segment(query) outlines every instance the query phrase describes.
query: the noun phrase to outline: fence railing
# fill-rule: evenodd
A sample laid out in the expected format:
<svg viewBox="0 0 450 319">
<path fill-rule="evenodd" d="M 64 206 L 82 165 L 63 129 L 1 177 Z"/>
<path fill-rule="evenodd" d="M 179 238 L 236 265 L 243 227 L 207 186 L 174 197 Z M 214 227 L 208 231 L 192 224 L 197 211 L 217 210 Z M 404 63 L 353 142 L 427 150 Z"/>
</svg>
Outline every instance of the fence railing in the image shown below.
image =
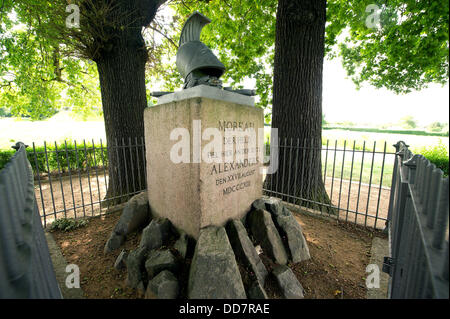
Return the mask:
<svg viewBox="0 0 450 319">
<path fill-rule="evenodd" d="M 73 143 L 50 147 L 46 143 L 40 149 L 33 144 L 32 153 L 27 156 L 35 162 L 33 166 L 35 171 L 36 197 L 44 226 L 59 218 L 76 218 L 103 215 L 109 207 L 109 201 L 105 199 L 109 181 L 108 154 L 127 159 L 130 163 L 123 173 L 119 171 L 115 174 L 127 175 L 130 184 L 123 187 L 126 191 L 116 196 L 125 200 L 135 194 L 146 189 L 146 180 L 139 175 L 135 177 L 136 167 L 145 172 L 146 165 L 145 156 L 145 144 L 143 138 L 127 138 L 114 141 L 107 145 L 101 141 L 96 143 L 92 141 L 88 144 L 84 141 L 80 143 Z M 279 153 L 286 153 L 284 157 L 280 158 L 280 171 L 291 162 L 290 175 L 294 177 L 299 172 L 307 170 L 313 160 L 303 154 L 312 149 L 320 154 L 322 159 L 322 172 L 316 176 L 324 185 L 330 200 L 318 202 L 319 209 L 314 212 L 337 217 L 340 219 L 379 229 L 384 228 L 387 215 L 395 153 L 386 151 L 386 143 L 378 148 L 375 142 L 369 146 L 367 142 L 355 143 L 347 147 L 347 142 L 340 144 L 336 141 L 327 141 L 325 145 L 313 147 L 306 142 L 292 139 L 279 143 Z M 306 210 L 312 200 L 288 188 L 272 188 L 263 190 L 266 195 L 286 198 L 290 204 L 300 203 Z M 310 188 L 312 180 L 304 180 L 299 188 Z M 326 208 L 334 208 L 336 214 L 331 215 Z"/>
<path fill-rule="evenodd" d="M 395 145 L 397 149 L 388 219 L 390 247 L 390 256 L 385 258 L 383 270 L 391 275 L 389 290 L 389 298 L 449 298 L 449 244 L 448 240 L 449 198 L 449 177 L 443 178 L 443 172 L 421 155 L 413 155 L 404 142 L 400 142 Z"/>
<path fill-rule="evenodd" d="M 146 180 L 130 168 L 146 170 L 145 159 L 145 147 L 143 138 L 118 139 L 107 145 L 101 140 L 96 144 L 93 139 L 89 144 L 84 140 L 80 143 L 74 142 L 69 144 L 66 142 L 58 147 L 56 143 L 50 149 L 44 141 L 44 147 L 37 148 L 33 142 L 33 150 L 29 157 L 35 161 L 33 166 L 36 185 L 36 198 L 41 215 L 44 227 L 59 218 L 82 218 L 102 215 L 109 209 L 113 200 L 126 200 L 132 196 L 146 189 Z M 128 159 L 129 165 L 124 165 L 125 171 L 116 173 L 118 177 L 127 176 L 126 183 L 123 187 L 126 191 L 118 193 L 110 193 L 106 199 L 107 191 L 109 187 L 109 162 L 108 155 L 112 153 L 120 159 Z"/>
<path fill-rule="evenodd" d="M 27 158 L 24 143 L 16 143 L 17 151 L 6 166 L 0 172 L 0 298 L 61 298 L 61 293 L 58 286 L 36 203 L 33 184 L 33 173 Z"/>
<path fill-rule="evenodd" d="M 314 213 L 365 226 L 378 229 L 384 229 L 387 220 L 390 192 L 395 156 L 395 152 L 388 152 L 386 141 L 380 148 L 375 141 L 371 144 L 365 142 L 359 143 L 354 142 L 350 145 L 345 141 L 339 145 L 337 140 L 332 142 L 327 140 L 325 145 L 314 146 L 308 141 L 288 138 L 278 141 L 278 145 L 272 146 L 278 148 L 278 153 L 280 157 L 279 169 L 274 175 L 272 180 L 282 181 L 282 183 L 265 184 L 263 190 L 266 195 L 283 198 L 284 201 L 304 210 L 309 210 Z M 321 156 L 321 174 L 315 174 L 313 179 L 299 179 L 295 181 L 297 172 L 300 176 L 312 166 L 318 152 Z M 304 195 L 303 190 L 308 190 L 323 182 L 329 199 L 316 200 Z"/>
</svg>

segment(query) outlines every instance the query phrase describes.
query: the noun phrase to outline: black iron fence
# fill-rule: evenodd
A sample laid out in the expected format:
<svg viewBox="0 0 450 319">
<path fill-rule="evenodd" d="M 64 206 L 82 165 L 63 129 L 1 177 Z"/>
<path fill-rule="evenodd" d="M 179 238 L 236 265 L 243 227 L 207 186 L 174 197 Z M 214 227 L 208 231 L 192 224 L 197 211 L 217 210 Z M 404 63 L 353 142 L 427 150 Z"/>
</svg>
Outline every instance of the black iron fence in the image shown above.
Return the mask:
<svg viewBox="0 0 450 319">
<path fill-rule="evenodd" d="M 39 216 L 39 212 L 36 205 L 33 184 L 33 173 L 27 158 L 24 143 L 16 143 L 17 152 L 0 172 L 0 298 L 62 298 L 56 279 L 47 244 Z"/>
<path fill-rule="evenodd" d="M 129 138 L 116 140 L 107 145 L 101 140 L 96 143 L 93 139 L 89 144 L 84 140 L 80 143 L 74 142 L 69 144 L 66 142 L 58 147 L 56 143 L 50 148 L 44 141 L 44 147 L 38 148 L 33 144 L 32 153 L 27 156 L 36 162 L 33 166 L 34 170 L 36 200 L 40 211 L 44 227 L 55 220 L 61 218 L 85 218 L 104 214 L 115 202 L 125 201 L 134 195 L 146 189 L 145 171 L 145 147 L 143 138 Z M 109 194 L 106 200 L 107 192 L 110 188 L 108 184 L 110 171 L 108 157 L 111 153 L 122 161 L 124 170 L 114 170 L 119 181 L 121 190 Z M 137 174 L 135 169 L 144 171 L 144 174 Z"/>
<path fill-rule="evenodd" d="M 274 175 L 275 183 L 265 184 L 264 191 L 266 195 L 283 198 L 285 202 L 303 210 L 309 210 L 310 212 L 377 229 L 384 229 L 387 219 L 390 196 L 390 190 L 395 159 L 395 152 L 388 152 L 386 142 L 379 146 L 376 142 L 370 143 L 353 141 L 349 146 L 346 141 L 340 142 L 327 140 L 322 146 L 314 147 L 311 143 L 297 139 L 278 140 L 278 145 L 272 145 L 272 149 L 277 148 L 280 156 L 279 169 Z M 302 173 L 311 168 L 316 153 L 320 153 L 322 174 L 317 174 L 311 179 L 297 179 L 296 172 Z M 302 195 L 314 186 L 322 182 L 328 195 L 328 199 L 312 199 Z"/>
<path fill-rule="evenodd" d="M 389 291 L 390 298 L 449 298 L 449 244 L 448 240 L 449 200 L 449 177 L 443 178 L 443 172 L 421 155 L 413 155 L 404 142 L 400 142 L 395 145 L 397 149 L 388 219 L 390 247 L 390 257 L 385 257 L 384 271 L 391 275 Z"/>
<path fill-rule="evenodd" d="M 112 173 L 126 175 L 126 184 L 120 187 L 126 191 L 112 196 L 112 198 L 127 199 L 146 188 L 146 181 L 140 174 L 136 174 L 136 169 L 146 172 L 145 145 L 143 138 L 127 138 L 114 141 L 107 145 L 101 140 L 97 142 L 65 143 L 59 146 L 55 145 L 51 147 L 46 143 L 40 149 L 33 144 L 28 156 L 34 163 L 36 197 L 44 226 L 59 218 L 80 218 L 104 214 L 111 204 L 111 194 L 105 199 L 109 184 L 109 169 L 108 153 L 123 158 L 127 163 L 125 170 Z M 316 176 L 321 179 L 329 196 L 329 201 L 317 202 L 319 209 L 310 209 L 312 200 L 295 195 L 289 187 L 264 189 L 266 195 L 288 198 L 287 202 L 319 214 L 326 214 L 344 220 L 379 229 L 384 228 L 387 215 L 395 153 L 386 151 L 386 142 L 382 145 L 353 142 L 349 147 L 346 142 L 326 141 L 324 145 L 314 148 L 322 156 L 322 172 Z M 311 159 L 303 155 L 312 148 L 306 142 L 292 139 L 280 142 L 278 152 L 287 155 L 281 158 L 280 170 L 290 162 L 290 176 L 296 176 L 295 170 L 306 171 L 311 164 Z M 310 187 L 311 180 L 303 180 L 300 187 Z M 330 214 L 326 207 L 332 207 L 336 214 Z"/>
</svg>

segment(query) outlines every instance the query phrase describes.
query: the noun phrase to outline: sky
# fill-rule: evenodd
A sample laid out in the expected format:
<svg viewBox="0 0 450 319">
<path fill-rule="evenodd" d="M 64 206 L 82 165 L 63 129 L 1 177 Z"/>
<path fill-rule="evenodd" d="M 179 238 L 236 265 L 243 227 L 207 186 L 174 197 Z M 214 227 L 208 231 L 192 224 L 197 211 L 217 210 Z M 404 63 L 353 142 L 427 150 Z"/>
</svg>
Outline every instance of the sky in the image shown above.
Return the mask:
<svg viewBox="0 0 450 319">
<path fill-rule="evenodd" d="M 367 84 L 358 91 L 352 81 L 346 78 L 346 73 L 341 64 L 339 59 L 328 61 L 327 59 L 324 64 L 323 93 L 323 112 L 327 121 L 332 122 L 339 122 L 348 121 L 360 124 L 367 123 L 377 124 L 396 123 L 402 118 L 409 115 L 414 117 L 418 124 L 426 126 L 433 122 L 443 122 L 448 123 L 449 119 L 449 90 L 448 83 L 444 88 L 442 85 L 432 84 L 426 89 L 419 91 L 415 91 L 407 94 L 399 95 L 385 89 L 377 89 Z"/>
<path fill-rule="evenodd" d="M 358 90 L 353 82 L 346 77 L 346 72 L 343 68 L 340 59 L 336 58 L 330 61 L 325 59 L 323 81 L 323 112 L 328 122 L 342 122 L 346 121 L 353 122 L 359 125 L 366 124 L 375 126 L 381 124 L 396 124 L 404 117 L 412 115 L 419 127 L 425 127 L 434 122 L 449 123 L 449 86 L 442 87 L 442 85 L 430 84 L 429 88 L 405 94 L 398 95 L 386 89 L 377 89 L 367 84 Z M 243 84 L 245 88 L 251 89 L 255 87 L 255 80 L 246 80 Z M 169 5 L 160 13 L 164 16 L 172 14 Z"/>
</svg>

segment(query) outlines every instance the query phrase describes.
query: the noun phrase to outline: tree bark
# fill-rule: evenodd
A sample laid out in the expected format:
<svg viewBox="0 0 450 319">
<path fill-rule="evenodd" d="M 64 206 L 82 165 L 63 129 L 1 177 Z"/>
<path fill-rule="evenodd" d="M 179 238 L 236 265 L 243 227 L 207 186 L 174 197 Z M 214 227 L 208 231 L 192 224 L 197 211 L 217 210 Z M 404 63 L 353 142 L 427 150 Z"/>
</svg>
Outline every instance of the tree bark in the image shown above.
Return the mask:
<svg viewBox="0 0 450 319">
<path fill-rule="evenodd" d="M 307 201 L 296 200 L 285 195 L 282 199 L 311 207 L 318 207 L 312 202 L 330 203 L 322 178 L 321 158 L 322 120 L 322 86 L 324 51 L 324 42 L 326 15 L 326 0 L 279 0 L 277 13 L 274 68 L 272 123 L 272 128 L 277 128 L 281 145 L 287 144 L 288 148 L 280 147 L 279 156 L 279 168 L 276 174 L 267 176 L 265 187 L 275 195 L 282 193 L 301 198 Z M 293 148 L 289 148 L 292 142 Z"/>
<path fill-rule="evenodd" d="M 144 136 L 143 112 L 147 104 L 145 81 L 145 66 L 148 56 L 142 34 L 142 27 L 149 24 L 154 17 L 160 1 L 119 0 L 111 17 L 114 21 L 120 21 L 117 26 L 109 31 L 115 35 L 108 43 L 102 45 L 99 55 L 95 60 L 97 64 L 99 75 L 106 134 L 108 146 L 109 174 L 108 190 L 106 198 L 114 199 L 113 203 L 116 204 L 127 200 L 128 196 L 123 195 L 138 191 L 140 187 L 137 181 L 142 181 L 145 188 L 145 177 L 142 150 L 136 151 L 136 147 L 128 148 L 130 138 L 134 146 L 136 139 L 140 145 Z M 116 147 L 123 146 L 123 141 L 127 147 Z"/>
</svg>

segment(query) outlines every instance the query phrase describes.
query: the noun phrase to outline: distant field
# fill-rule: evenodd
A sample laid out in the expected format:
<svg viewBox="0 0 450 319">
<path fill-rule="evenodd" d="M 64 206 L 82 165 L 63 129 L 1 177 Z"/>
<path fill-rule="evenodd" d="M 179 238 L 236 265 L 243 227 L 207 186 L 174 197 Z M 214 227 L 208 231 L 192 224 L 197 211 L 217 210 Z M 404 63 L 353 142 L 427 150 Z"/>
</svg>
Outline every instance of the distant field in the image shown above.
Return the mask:
<svg viewBox="0 0 450 319">
<path fill-rule="evenodd" d="M 323 166 L 323 172 L 327 177 L 342 178 L 346 180 L 360 180 L 364 183 L 369 184 L 381 185 L 385 187 L 390 187 L 394 158 L 391 154 L 386 154 L 383 167 L 383 154 L 375 154 L 372 163 L 372 156 L 374 141 L 376 145 L 375 152 L 383 152 L 386 141 L 386 153 L 392 153 L 396 150 L 392 145 L 401 140 L 410 145 L 412 151 L 416 152 L 423 147 L 430 147 L 436 145 L 441 141 L 449 150 L 449 137 L 426 136 L 386 133 L 349 131 L 336 129 L 338 130 L 324 130 L 322 133 L 324 149 L 328 142 L 328 156 L 324 150 L 322 156 Z M 48 144 L 60 143 L 66 140 L 82 142 L 84 138 L 87 142 L 94 139 L 97 144 L 101 140 L 106 141 L 103 121 L 76 121 L 66 112 L 61 112 L 50 120 L 33 122 L 26 120 L 0 119 L 0 149 L 9 149 L 15 142 L 20 141 L 31 146 L 33 141 L 37 147 L 43 145 L 45 140 Z M 270 135 L 270 127 L 265 128 L 266 141 Z M 363 160 L 361 149 L 365 140 L 365 156 Z M 353 155 L 352 150 L 354 141 L 357 152 Z M 332 150 L 336 144 L 338 149 L 336 153 Z M 346 149 L 345 156 L 343 150 L 345 144 Z M 365 164 L 361 170 L 361 163 Z M 352 167 L 352 154 L 354 158 Z"/>
<path fill-rule="evenodd" d="M 97 141 L 106 139 L 105 135 L 104 122 L 101 120 L 83 122 L 75 120 L 70 116 L 68 112 L 60 112 L 51 119 L 44 121 L 39 121 L 19 120 L 8 118 L 4 118 L 0 119 L 0 149 L 9 149 L 15 142 L 21 141 L 32 146 L 33 141 L 37 145 L 43 145 L 44 141 L 48 143 L 60 142 L 66 140 L 74 140 L 81 141 L 84 139 L 91 141 L 93 138 Z M 356 149 L 362 149 L 363 141 L 366 141 L 366 150 L 372 151 L 374 142 L 376 142 L 376 151 L 383 151 L 384 144 L 385 140 L 387 144 L 387 152 L 394 152 L 392 145 L 401 140 L 410 145 L 413 151 L 422 147 L 427 146 L 437 145 L 440 139 L 446 145 L 448 150 L 449 141 L 449 137 L 425 136 L 399 134 L 364 132 L 337 130 L 324 130 L 322 134 L 324 145 L 328 139 L 330 147 L 333 147 L 336 140 L 338 141 L 338 147 L 343 147 L 344 141 L 347 141 L 347 150 L 353 146 L 353 141 L 356 141 Z M 266 137 L 270 136 L 270 128 L 266 127 Z"/>
<path fill-rule="evenodd" d="M 77 121 L 70 117 L 68 113 L 60 112 L 54 117 L 46 121 L 37 121 L 33 122 L 28 120 L 18 120 L 10 118 L 4 118 L 0 119 L 0 149 L 9 149 L 15 143 L 20 141 L 31 146 L 34 141 L 36 145 L 43 145 L 44 141 L 48 143 L 61 142 L 65 140 L 73 140 L 82 141 L 82 139 L 99 141 L 101 139 L 106 140 L 104 125 L 104 121 Z"/>
<path fill-rule="evenodd" d="M 429 136 L 405 134 L 368 132 L 350 131 L 337 129 L 335 130 L 322 130 L 322 144 L 326 145 L 328 141 L 329 148 L 334 148 L 336 141 L 337 141 L 337 148 L 343 148 L 345 140 L 347 149 L 352 149 L 354 141 L 355 143 L 355 149 L 362 150 L 364 141 L 365 141 L 365 151 L 373 151 L 374 145 L 377 152 L 382 152 L 384 149 L 384 144 L 386 141 L 386 152 L 395 152 L 393 145 L 400 141 L 404 141 L 408 146 L 409 144 L 413 152 L 425 147 L 429 147 L 438 144 L 440 140 L 449 150 L 449 137 Z M 265 140 L 270 139 L 270 127 L 265 127 Z"/>
<path fill-rule="evenodd" d="M 350 131 L 365 132 L 380 133 L 399 134 L 412 135 L 431 136 L 435 136 L 448 137 L 448 132 L 430 132 L 422 130 L 397 130 L 389 129 L 367 128 L 345 127 L 331 127 L 327 126 L 322 129 L 327 130 L 339 130 Z"/>
<path fill-rule="evenodd" d="M 353 145 L 353 141 L 356 141 L 356 145 L 362 147 L 362 142 L 366 140 L 366 148 L 372 150 L 373 148 L 374 142 L 376 142 L 376 151 L 383 151 L 384 146 L 384 142 L 386 142 L 387 152 L 394 152 L 395 148 L 391 146 L 399 141 L 403 141 L 408 145 L 409 145 L 413 152 L 421 148 L 436 145 L 441 141 L 446 145 L 448 151 L 449 141 L 449 137 L 427 136 L 405 134 L 385 133 L 364 132 L 335 130 L 324 130 L 322 133 L 323 139 L 329 139 L 329 143 L 334 146 L 334 141 L 338 139 L 338 145 L 343 145 L 345 139 L 347 142 L 347 148 L 351 148 Z"/>
</svg>

